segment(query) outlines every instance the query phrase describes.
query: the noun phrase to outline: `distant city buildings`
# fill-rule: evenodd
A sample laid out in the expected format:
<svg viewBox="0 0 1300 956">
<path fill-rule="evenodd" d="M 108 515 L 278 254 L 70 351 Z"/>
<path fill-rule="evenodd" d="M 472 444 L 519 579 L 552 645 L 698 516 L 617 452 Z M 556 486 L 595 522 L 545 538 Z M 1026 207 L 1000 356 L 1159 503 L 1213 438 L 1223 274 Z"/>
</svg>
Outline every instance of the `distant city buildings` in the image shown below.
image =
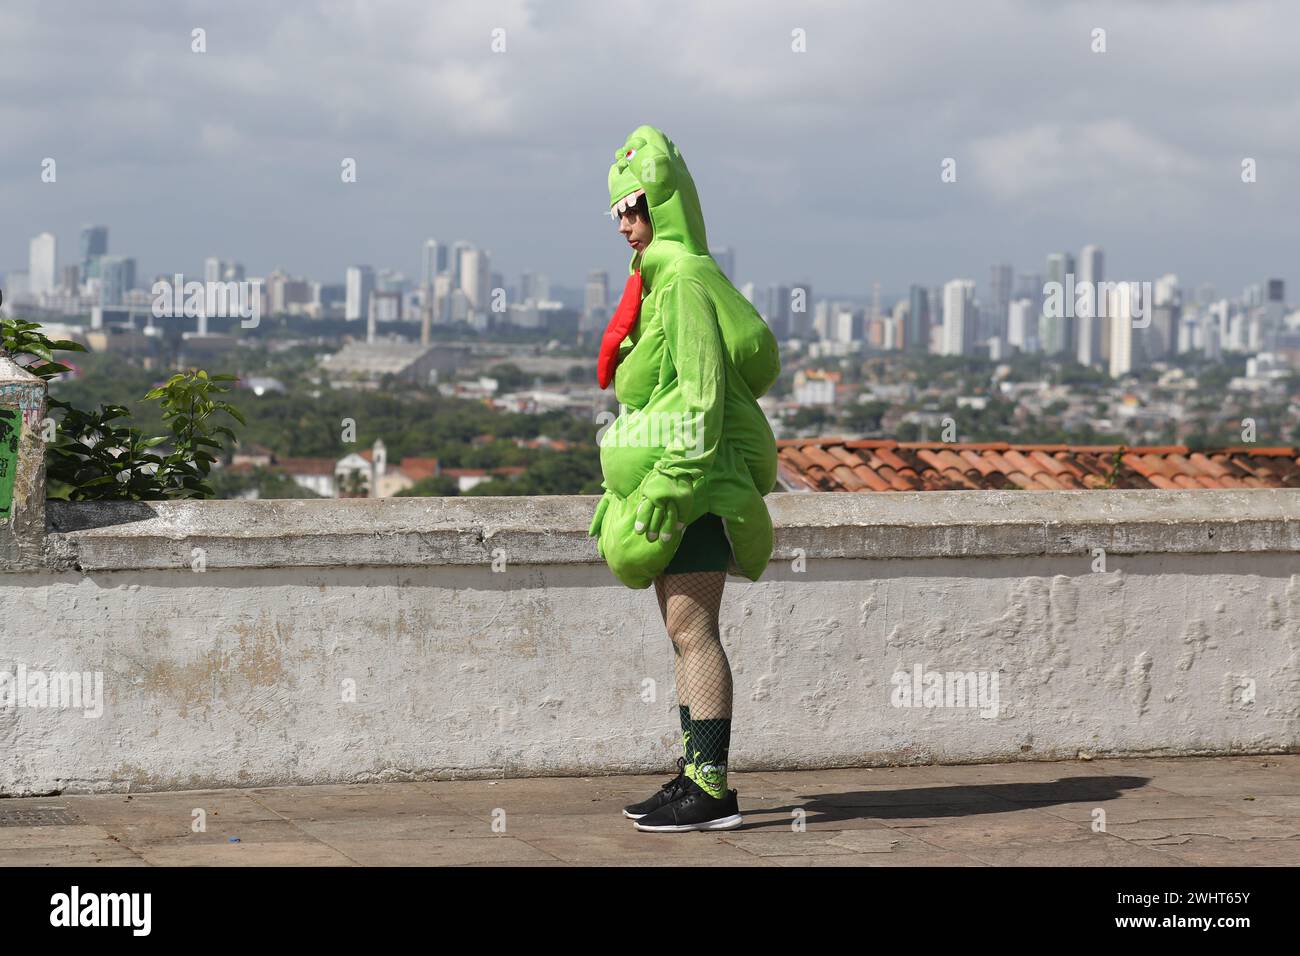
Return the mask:
<svg viewBox="0 0 1300 956">
<path fill-rule="evenodd" d="M 600 332 L 609 318 L 609 278 L 607 272 L 600 270 L 590 272 L 587 277 L 584 296 L 583 329 Z"/>
<path fill-rule="evenodd" d="M 103 306 L 125 305 L 128 292 L 136 288 L 136 259 L 128 257 L 104 255 L 99 258 L 100 284 L 99 304 Z"/>
<path fill-rule="evenodd" d="M 108 227 L 100 225 L 89 225 L 82 228 L 80 236 L 81 274 L 82 281 L 95 279 L 99 277 L 98 264 L 99 258 L 108 253 Z"/>
<path fill-rule="evenodd" d="M 1085 314 L 1077 315 L 1075 326 L 1077 339 L 1075 351 L 1076 359 L 1080 364 L 1089 366 L 1098 364 L 1107 353 L 1102 347 L 1103 342 L 1108 341 L 1105 318 L 1101 314 L 1102 310 L 1095 307 L 1085 310 Z M 1089 284 L 1095 289 L 1104 279 L 1104 252 L 1098 245 L 1087 245 L 1081 250 L 1077 280 L 1080 285 Z M 1091 298 L 1095 305 L 1096 299 L 1094 292 Z"/>
<path fill-rule="evenodd" d="M 344 319 L 348 321 L 369 319 L 370 311 L 370 299 L 374 289 L 375 278 L 373 269 L 369 266 L 352 266 L 347 269 L 345 275 L 346 294 Z"/>
<path fill-rule="evenodd" d="M 54 294 L 56 285 L 56 270 L 57 266 L 56 239 L 52 233 L 45 232 L 32 239 L 29 245 L 28 287 L 30 295 L 41 296 Z"/>
<path fill-rule="evenodd" d="M 955 279 L 944 284 L 943 303 L 944 310 L 940 354 L 951 355 L 961 355 L 973 353 L 976 323 L 975 284 L 973 280 Z"/>
<path fill-rule="evenodd" d="M 966 278 L 937 285 L 915 281 L 893 296 L 877 282 L 844 294 L 817 299 L 808 281 L 740 282 L 735 270 L 736 250 L 729 246 L 710 249 L 710 255 L 765 319 L 778 339 L 811 360 L 902 350 L 950 355 L 981 355 L 998 362 L 1016 352 L 1037 352 L 1120 376 L 1197 349 L 1213 361 L 1226 354 L 1269 354 L 1300 367 L 1300 312 L 1287 308 L 1284 281 L 1266 277 L 1227 297 L 1208 283 L 1184 286 L 1172 273 L 1142 283 L 1137 297 L 1123 298 L 1101 245 L 1089 243 L 1077 252 L 1057 251 L 1045 256 L 1043 272 L 1017 271 L 1011 262 L 989 265 L 987 290 Z M 560 341 L 603 328 L 620 293 L 605 270 L 591 270 L 581 286 L 555 285 L 541 271 L 523 271 L 512 286 L 492 264 L 492 253 L 468 240 L 423 239 L 409 273 L 390 266 L 352 265 L 329 283 L 277 267 L 258 282 L 262 314 L 366 322 L 364 340 L 378 351 L 343 355 L 341 379 L 370 382 L 389 374 L 419 381 L 426 370 L 415 363 L 381 357 L 398 340 L 416 357 L 430 349 L 435 326 L 461 325 L 485 334 L 513 329 L 550 333 Z M 74 252 L 59 263 L 59 238 L 49 230 L 29 238 L 25 266 L 4 276 L 5 313 L 33 316 L 47 322 L 66 316 L 90 315 L 90 328 L 107 347 L 128 354 L 160 356 L 168 323 L 151 313 L 151 285 L 175 274 L 141 277 L 135 256 L 110 253 L 108 225 L 82 226 Z M 240 334 L 221 323 L 222 338 L 210 334 L 208 315 L 181 329 L 185 354 L 194 356 L 233 348 Z M 236 260 L 213 256 L 201 260 L 204 283 L 247 282 L 245 267 Z M 408 349 L 416 336 L 404 323 L 417 320 L 419 349 Z M 827 386 L 812 380 L 804 384 L 810 396 Z"/>
</svg>

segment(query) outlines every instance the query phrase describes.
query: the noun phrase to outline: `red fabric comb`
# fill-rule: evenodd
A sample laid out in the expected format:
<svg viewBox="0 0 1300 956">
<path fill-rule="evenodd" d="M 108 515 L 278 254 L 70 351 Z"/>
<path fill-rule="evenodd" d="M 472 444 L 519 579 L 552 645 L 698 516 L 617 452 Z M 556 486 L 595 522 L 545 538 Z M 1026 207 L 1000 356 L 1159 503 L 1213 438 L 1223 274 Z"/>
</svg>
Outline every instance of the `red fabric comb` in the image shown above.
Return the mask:
<svg viewBox="0 0 1300 956">
<path fill-rule="evenodd" d="M 619 304 L 608 324 L 603 336 L 598 359 L 597 371 L 599 384 L 602 389 L 606 389 L 613 379 L 617 364 L 620 346 L 638 320 L 641 306 L 642 280 L 641 274 L 638 269 L 629 276 Z"/>
</svg>

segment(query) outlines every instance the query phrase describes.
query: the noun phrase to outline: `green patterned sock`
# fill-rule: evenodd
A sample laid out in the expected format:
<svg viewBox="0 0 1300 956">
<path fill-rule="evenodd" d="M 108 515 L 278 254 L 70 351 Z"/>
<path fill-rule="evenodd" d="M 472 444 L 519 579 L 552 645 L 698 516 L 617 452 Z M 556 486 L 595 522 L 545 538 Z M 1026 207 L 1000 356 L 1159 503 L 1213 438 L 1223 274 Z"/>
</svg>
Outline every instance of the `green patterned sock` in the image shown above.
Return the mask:
<svg viewBox="0 0 1300 956">
<path fill-rule="evenodd" d="M 727 761 L 731 731 L 731 718 L 720 719 L 692 719 L 691 724 L 691 739 L 695 748 L 694 763 L 688 775 L 703 789 L 716 799 L 725 797 L 727 790 Z"/>
<path fill-rule="evenodd" d="M 681 725 L 684 755 L 686 760 L 685 773 L 690 778 L 693 773 L 694 767 L 693 763 L 694 755 L 691 749 L 690 736 L 690 729 L 691 721 L 688 707 L 679 705 L 679 717 Z"/>
</svg>

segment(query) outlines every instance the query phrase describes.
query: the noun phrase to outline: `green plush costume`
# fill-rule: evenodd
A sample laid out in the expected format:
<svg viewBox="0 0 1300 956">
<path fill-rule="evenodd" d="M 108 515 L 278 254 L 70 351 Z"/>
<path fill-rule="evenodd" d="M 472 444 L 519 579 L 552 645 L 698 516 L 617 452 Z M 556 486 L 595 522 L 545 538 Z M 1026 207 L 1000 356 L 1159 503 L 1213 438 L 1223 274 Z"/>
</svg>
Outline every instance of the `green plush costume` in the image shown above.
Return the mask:
<svg viewBox="0 0 1300 956">
<path fill-rule="evenodd" d="M 611 374 L 621 412 L 600 438 L 603 494 L 588 532 L 614 575 L 629 588 L 646 588 L 670 564 L 686 526 L 709 511 L 721 517 L 733 551 L 729 572 L 757 581 L 771 558 L 774 530 L 763 498 L 775 487 L 777 458 L 774 436 L 756 400 L 772 386 L 780 371 L 779 350 L 772 331 L 711 258 L 696 188 L 678 148 L 656 127 L 640 126 L 626 139 L 609 171 L 610 209 L 619 212 L 629 198 L 645 194 L 654 234 L 650 243 L 630 263 L 631 276 L 621 311 L 629 328 L 614 331 L 620 317 L 616 314 L 606 335 L 601 375 Z"/>
</svg>

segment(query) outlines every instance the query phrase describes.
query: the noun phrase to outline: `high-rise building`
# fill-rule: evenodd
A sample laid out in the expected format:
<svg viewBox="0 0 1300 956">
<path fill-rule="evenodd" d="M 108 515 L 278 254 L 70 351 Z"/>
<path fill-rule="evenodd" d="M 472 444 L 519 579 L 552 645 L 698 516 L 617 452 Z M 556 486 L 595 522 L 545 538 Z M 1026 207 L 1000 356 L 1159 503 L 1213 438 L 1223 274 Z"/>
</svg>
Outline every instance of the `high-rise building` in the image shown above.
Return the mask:
<svg viewBox="0 0 1300 956">
<path fill-rule="evenodd" d="M 929 292 L 930 320 L 929 338 L 925 346 L 925 351 L 938 353 L 942 346 L 942 330 L 945 306 L 943 285 L 938 285 L 931 288 Z"/>
<path fill-rule="evenodd" d="M 735 278 L 735 260 L 734 249 L 730 247 L 725 247 L 715 250 L 710 250 L 710 254 L 719 268 L 729 280 L 734 282 Z"/>
<path fill-rule="evenodd" d="M 1022 273 L 1017 276 L 1016 290 L 1012 298 L 1019 298 L 1028 299 L 1033 305 L 1036 316 L 1041 313 L 1044 296 L 1044 282 L 1042 274 L 1030 273 Z"/>
<path fill-rule="evenodd" d="M 805 341 L 811 339 L 814 331 L 813 324 L 814 315 L 813 290 L 809 282 L 798 282 L 791 285 L 785 298 L 789 319 L 790 337 Z"/>
<path fill-rule="evenodd" d="M 447 268 L 451 275 L 451 286 L 453 290 L 461 288 L 464 256 L 474 248 L 472 244 L 464 240 L 456 240 L 448 253 Z"/>
<path fill-rule="evenodd" d="M 863 340 L 863 312 L 849 304 L 839 302 L 830 304 L 825 338 L 829 341 L 844 344 L 849 344 Z"/>
<path fill-rule="evenodd" d="M 346 269 L 345 319 L 350 321 L 370 318 L 370 300 L 374 290 L 375 278 L 373 269 L 369 266 L 353 266 Z"/>
<path fill-rule="evenodd" d="M 1140 288 L 1137 283 L 1119 282 L 1110 284 L 1106 291 L 1107 299 L 1107 313 L 1109 317 L 1110 343 L 1108 361 L 1108 372 L 1114 378 L 1119 378 L 1129 373 L 1135 366 L 1138 357 L 1135 353 L 1134 321 L 1142 307 L 1150 303 L 1141 303 Z"/>
<path fill-rule="evenodd" d="M 606 320 L 609 300 L 609 285 L 608 274 L 602 270 L 589 272 L 585 285 L 584 306 L 585 329 L 593 329 L 598 331 Z"/>
<path fill-rule="evenodd" d="M 1145 361 L 1161 360 L 1177 352 L 1179 327 L 1182 319 L 1182 295 L 1178 277 L 1174 274 L 1166 274 L 1155 281 L 1153 288 L 1153 300 L 1150 304 L 1150 323 L 1141 336 L 1142 356 Z"/>
<path fill-rule="evenodd" d="M 1007 325 L 1010 303 L 1012 299 L 1013 267 L 1009 264 L 998 264 L 991 267 L 990 290 L 988 314 L 981 308 L 981 317 L 987 319 L 987 325 L 982 331 L 981 339 L 989 337 L 1005 337 L 1007 333 Z"/>
<path fill-rule="evenodd" d="M 30 293 L 35 296 L 52 295 L 56 289 L 57 247 L 56 237 L 51 233 L 45 232 L 30 240 L 29 249 L 29 285 Z"/>
<path fill-rule="evenodd" d="M 108 253 L 108 227 L 99 225 L 89 225 L 82 228 L 80 236 L 81 276 L 83 281 L 99 277 L 99 258 Z"/>
<path fill-rule="evenodd" d="M 1074 325 L 1071 314 L 1073 310 L 1072 303 L 1066 303 L 1065 291 L 1068 283 L 1067 276 L 1074 274 L 1074 259 L 1069 253 L 1054 253 L 1047 257 L 1046 283 L 1058 284 L 1061 291 L 1053 300 L 1061 304 L 1061 315 L 1049 315 L 1044 311 L 1040 325 L 1040 338 L 1043 351 L 1050 355 L 1058 354 L 1072 349 Z"/>
<path fill-rule="evenodd" d="M 541 273 L 527 272 L 522 275 L 520 283 L 520 297 L 524 303 L 548 301 L 550 296 L 549 281 L 547 276 Z"/>
<path fill-rule="evenodd" d="M 97 259 L 100 282 L 100 306 L 117 306 L 125 303 L 127 293 L 135 288 L 136 276 L 136 262 L 134 258 L 103 255 Z"/>
<path fill-rule="evenodd" d="M 973 350 L 976 324 L 975 305 L 975 284 L 973 280 L 955 279 L 944 284 L 944 313 L 940 354 L 951 355 L 970 354 Z"/>
<path fill-rule="evenodd" d="M 899 298 L 894 305 L 891 316 L 884 324 L 884 348 L 888 350 L 898 350 L 904 348 L 909 321 L 910 307 L 910 299 Z"/>
<path fill-rule="evenodd" d="M 1104 253 L 1100 246 L 1087 245 L 1081 250 L 1077 283 L 1080 287 L 1087 283 L 1092 291 L 1084 293 L 1092 304 L 1090 314 L 1076 316 L 1076 359 L 1081 365 L 1090 366 L 1098 364 L 1102 357 L 1102 342 L 1105 335 L 1103 312 L 1097 299 L 1100 284 L 1104 279 Z"/>
<path fill-rule="evenodd" d="M 768 287 L 760 297 L 762 304 L 756 303 L 756 307 L 764 316 L 774 335 L 781 340 L 791 338 L 793 334 L 791 323 L 791 289 L 786 286 L 778 285 Z"/>
<path fill-rule="evenodd" d="M 909 293 L 909 308 L 904 336 L 904 347 L 910 351 L 927 351 L 929 347 L 931 319 L 930 300 L 928 292 L 924 286 L 912 284 Z"/>
<path fill-rule="evenodd" d="M 460 287 L 469 301 L 472 312 L 483 314 L 489 312 L 491 290 L 490 281 L 491 276 L 489 255 L 486 251 L 469 248 L 461 253 L 461 263 Z"/>
<path fill-rule="evenodd" d="M 1037 351 L 1037 318 L 1040 310 L 1030 298 L 1017 298 L 1009 306 L 1007 337 L 1008 344 L 1016 347 L 1025 352 Z"/>
<path fill-rule="evenodd" d="M 422 287 L 432 287 L 436 276 L 447 270 L 447 247 L 435 239 L 430 238 L 425 241 L 422 250 L 421 283 Z"/>
</svg>

